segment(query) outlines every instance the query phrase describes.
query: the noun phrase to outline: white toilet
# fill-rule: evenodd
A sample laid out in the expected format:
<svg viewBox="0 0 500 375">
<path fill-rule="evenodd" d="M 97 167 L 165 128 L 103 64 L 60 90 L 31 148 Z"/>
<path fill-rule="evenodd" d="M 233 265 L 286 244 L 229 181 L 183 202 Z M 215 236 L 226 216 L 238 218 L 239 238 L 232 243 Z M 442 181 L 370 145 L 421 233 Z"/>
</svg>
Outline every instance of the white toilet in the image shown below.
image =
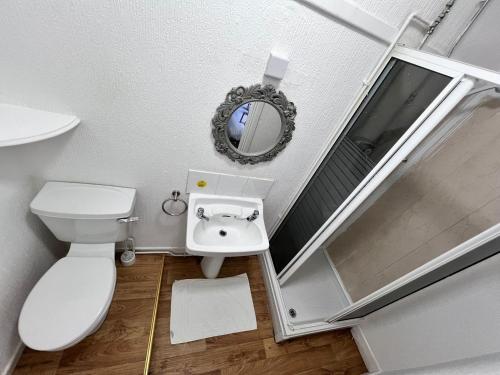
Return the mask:
<svg viewBox="0 0 500 375">
<path fill-rule="evenodd" d="M 58 351 L 74 345 L 97 330 L 105 318 L 111 302 L 116 282 L 115 253 L 115 242 L 126 240 L 128 233 L 127 224 L 134 209 L 136 190 L 131 188 L 62 182 L 47 182 L 31 203 L 31 211 L 37 215 L 60 241 L 72 242 L 67 256 L 56 262 L 40 279 L 29 294 L 23 306 L 18 323 L 19 334 L 23 342 L 32 349 L 44 351 Z"/>
</svg>

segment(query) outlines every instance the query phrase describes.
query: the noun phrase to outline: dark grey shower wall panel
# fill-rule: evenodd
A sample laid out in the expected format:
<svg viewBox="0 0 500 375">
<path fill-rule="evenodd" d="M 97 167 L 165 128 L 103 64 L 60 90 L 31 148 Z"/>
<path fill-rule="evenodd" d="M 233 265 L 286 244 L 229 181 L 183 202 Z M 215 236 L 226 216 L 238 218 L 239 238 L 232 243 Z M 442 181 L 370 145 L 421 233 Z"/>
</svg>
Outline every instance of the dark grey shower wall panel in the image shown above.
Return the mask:
<svg viewBox="0 0 500 375">
<path fill-rule="evenodd" d="M 301 197 L 293 209 L 293 214 L 288 217 L 286 225 L 282 225 L 271 240 L 271 251 L 273 262 L 277 272 L 281 271 L 295 255 L 317 231 L 331 215 L 343 202 L 373 167 L 369 159 L 359 151 L 351 151 L 351 155 L 348 159 L 344 155 L 352 148 L 357 146 L 348 140 L 343 140 L 328 164 L 309 186 L 308 193 Z M 293 251 L 285 251 L 288 249 Z"/>
<path fill-rule="evenodd" d="M 276 272 L 280 273 L 295 256 L 342 204 L 387 152 L 401 137 L 451 80 L 451 78 L 393 58 L 387 65 L 375 84 L 346 127 L 339 139 L 333 146 L 270 241 L 270 252 Z"/>
</svg>

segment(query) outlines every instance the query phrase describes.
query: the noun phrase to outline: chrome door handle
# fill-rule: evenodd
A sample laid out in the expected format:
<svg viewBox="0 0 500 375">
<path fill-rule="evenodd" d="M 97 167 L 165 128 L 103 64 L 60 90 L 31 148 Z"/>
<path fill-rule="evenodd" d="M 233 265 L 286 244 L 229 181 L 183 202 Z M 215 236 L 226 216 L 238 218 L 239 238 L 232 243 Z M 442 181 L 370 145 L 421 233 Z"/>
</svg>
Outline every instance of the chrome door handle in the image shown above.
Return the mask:
<svg viewBox="0 0 500 375">
<path fill-rule="evenodd" d="M 120 218 L 116 220 L 120 223 L 127 223 L 136 222 L 140 220 L 140 218 L 138 217 L 129 217 L 125 218 Z"/>
</svg>

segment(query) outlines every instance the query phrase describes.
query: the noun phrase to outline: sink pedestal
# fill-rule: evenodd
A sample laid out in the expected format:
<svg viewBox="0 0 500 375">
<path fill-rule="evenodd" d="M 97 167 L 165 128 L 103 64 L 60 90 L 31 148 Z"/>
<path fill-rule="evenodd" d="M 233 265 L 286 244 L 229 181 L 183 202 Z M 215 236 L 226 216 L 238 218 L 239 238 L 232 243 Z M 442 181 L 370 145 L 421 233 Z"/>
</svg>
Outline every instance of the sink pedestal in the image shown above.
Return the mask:
<svg viewBox="0 0 500 375">
<path fill-rule="evenodd" d="M 203 274 L 206 278 L 213 279 L 217 277 L 224 261 L 225 257 L 221 256 L 213 256 L 215 257 L 209 256 L 204 256 L 201 262 L 201 267 Z"/>
</svg>

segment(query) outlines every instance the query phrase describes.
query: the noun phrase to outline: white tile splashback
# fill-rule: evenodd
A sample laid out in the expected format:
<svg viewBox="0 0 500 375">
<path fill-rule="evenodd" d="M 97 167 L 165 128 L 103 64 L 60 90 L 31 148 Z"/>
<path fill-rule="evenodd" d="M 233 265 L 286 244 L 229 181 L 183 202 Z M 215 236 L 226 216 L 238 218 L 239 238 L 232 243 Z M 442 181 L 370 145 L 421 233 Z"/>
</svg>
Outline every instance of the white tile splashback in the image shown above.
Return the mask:
<svg viewBox="0 0 500 375">
<path fill-rule="evenodd" d="M 194 170 L 189 169 L 186 189 L 186 193 L 197 192 L 209 194 L 215 194 L 219 179 L 220 174 L 216 173 Z M 199 182 L 204 182 L 206 186 L 198 186 Z"/>
<path fill-rule="evenodd" d="M 247 181 L 247 177 L 243 176 L 233 175 L 221 174 L 218 182 L 216 190 L 216 194 L 238 196 L 242 196 L 244 187 Z"/>
<path fill-rule="evenodd" d="M 219 173 L 204 171 L 189 169 L 186 190 L 187 193 L 195 192 L 200 193 L 225 195 L 251 197 L 265 199 L 268 195 L 274 182 L 274 179 L 252 177 Z M 204 182 L 206 186 L 200 186 L 200 181 Z"/>
<path fill-rule="evenodd" d="M 268 196 L 268 195 L 274 182 L 274 179 L 254 178 L 247 178 L 246 184 L 243 189 L 243 196 L 248 197 L 255 197 L 263 199 Z"/>
</svg>

